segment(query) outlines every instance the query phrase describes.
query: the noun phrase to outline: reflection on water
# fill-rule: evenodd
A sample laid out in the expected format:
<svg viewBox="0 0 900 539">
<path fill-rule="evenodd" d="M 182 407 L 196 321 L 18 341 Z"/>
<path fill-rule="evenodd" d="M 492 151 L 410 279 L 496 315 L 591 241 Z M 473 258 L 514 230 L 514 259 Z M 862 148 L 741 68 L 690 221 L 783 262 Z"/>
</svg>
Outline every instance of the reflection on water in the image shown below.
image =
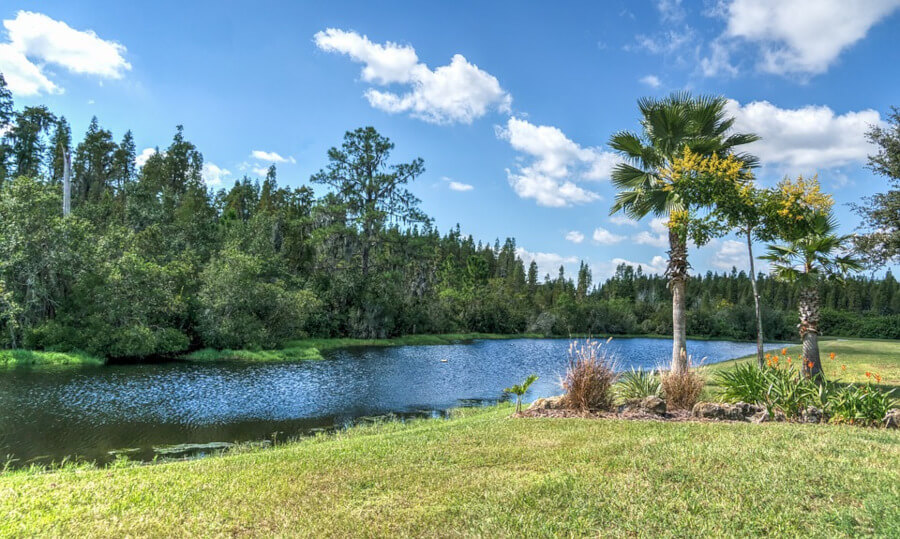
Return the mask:
<svg viewBox="0 0 900 539">
<path fill-rule="evenodd" d="M 46 462 L 72 456 L 106 463 L 119 450 L 131 458 L 150 459 L 168 449 L 163 455 L 204 454 L 237 442 L 282 439 L 342 427 L 356 420 L 392 414 L 399 418 L 426 416 L 460 406 L 475 406 L 498 401 L 503 388 L 523 380 L 531 372 L 540 376 L 527 395 L 528 399 L 557 394 L 566 359 L 568 340 L 521 340 L 479 341 L 466 345 L 350 349 L 332 352 L 327 360 L 292 363 L 167 363 L 55 369 L 16 369 L 0 371 L 0 461 L 9 456 L 19 465 L 33 461 Z M 610 343 L 621 368 L 654 367 L 667 362 L 671 352 L 671 341 L 650 339 L 620 339 Z M 707 357 L 708 364 L 754 353 L 755 344 L 693 340 L 688 344 L 693 357 Z M 180 453 L 169 446 L 178 444 L 196 444 Z"/>
</svg>

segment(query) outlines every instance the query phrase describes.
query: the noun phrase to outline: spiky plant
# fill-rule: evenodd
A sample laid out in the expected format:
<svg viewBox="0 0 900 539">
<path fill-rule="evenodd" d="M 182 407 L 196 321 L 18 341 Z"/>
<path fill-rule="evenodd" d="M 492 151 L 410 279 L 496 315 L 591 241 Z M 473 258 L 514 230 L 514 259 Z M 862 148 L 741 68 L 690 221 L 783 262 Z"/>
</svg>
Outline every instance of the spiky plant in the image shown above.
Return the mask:
<svg viewBox="0 0 900 539">
<path fill-rule="evenodd" d="M 538 379 L 537 375 L 531 373 L 522 384 L 517 384 L 505 389 L 504 392 L 510 394 L 515 395 L 516 399 L 516 403 L 515 412 L 517 413 L 521 411 L 521 403 L 523 395 L 527 392 L 528 388 Z"/>
</svg>

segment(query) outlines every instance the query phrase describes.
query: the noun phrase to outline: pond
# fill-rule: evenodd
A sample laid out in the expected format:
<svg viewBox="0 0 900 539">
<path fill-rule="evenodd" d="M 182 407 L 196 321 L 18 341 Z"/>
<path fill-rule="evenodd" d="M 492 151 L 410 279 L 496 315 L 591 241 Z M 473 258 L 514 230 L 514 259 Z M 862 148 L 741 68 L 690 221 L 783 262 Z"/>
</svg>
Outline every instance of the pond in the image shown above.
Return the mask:
<svg viewBox="0 0 900 539">
<path fill-rule="evenodd" d="M 497 403 L 504 387 L 521 382 L 531 372 L 540 377 L 526 396 L 527 400 L 560 393 L 559 380 L 566 367 L 568 339 L 516 339 L 476 341 L 461 345 L 344 349 L 329 353 L 326 360 L 289 363 L 194 363 L 178 362 L 78 368 L 0 370 L 0 464 L 10 459 L 15 467 L 35 462 L 46 463 L 69 457 L 107 463 L 119 452 L 141 460 L 202 455 L 241 442 L 281 440 L 391 414 L 398 417 L 440 415 L 450 408 Z M 671 342 L 664 339 L 617 339 L 607 345 L 622 369 L 665 365 L 671 353 Z M 708 364 L 755 353 L 755 344 L 711 341 L 689 341 L 689 352 L 696 358 L 705 357 Z"/>
</svg>

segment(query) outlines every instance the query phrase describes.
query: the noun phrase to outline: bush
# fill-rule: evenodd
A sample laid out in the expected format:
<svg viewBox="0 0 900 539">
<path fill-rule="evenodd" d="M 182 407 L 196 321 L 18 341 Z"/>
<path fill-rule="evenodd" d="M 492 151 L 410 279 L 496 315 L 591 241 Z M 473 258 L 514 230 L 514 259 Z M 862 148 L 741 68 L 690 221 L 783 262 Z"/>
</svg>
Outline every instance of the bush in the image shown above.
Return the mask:
<svg viewBox="0 0 900 539">
<path fill-rule="evenodd" d="M 731 370 L 721 371 L 716 374 L 716 380 L 721 389 L 720 395 L 723 400 L 734 402 L 740 401 L 764 405 L 771 414 L 777 410 L 783 412 L 788 419 L 800 416 L 807 407 L 812 406 L 826 410 L 830 385 L 826 384 L 818 384 L 806 378 L 791 364 L 779 362 L 778 355 L 774 361 L 769 355 L 768 366 L 761 368 L 754 364 L 741 364 Z"/>
<path fill-rule="evenodd" d="M 611 408 L 613 403 L 613 393 L 612 389 L 617 377 L 612 360 L 607 354 L 605 350 L 601 351 L 602 343 L 591 339 L 587 339 L 581 344 L 577 341 L 572 342 L 569 349 L 569 360 L 566 374 L 562 384 L 565 393 L 562 398 L 563 407 L 584 411 L 593 410 L 607 410 Z"/>
<path fill-rule="evenodd" d="M 893 390 L 884 393 L 868 383 L 862 386 L 848 385 L 834 392 L 829 400 L 829 411 L 834 421 L 838 422 L 868 426 L 879 425 L 889 410 L 897 406 L 897 402 L 892 396 Z"/>
<path fill-rule="evenodd" d="M 661 392 L 660 380 L 654 370 L 647 371 L 642 369 L 636 369 L 632 368 L 630 371 L 622 373 L 616 385 L 616 393 L 622 400 L 642 399 L 648 396 L 659 396 Z"/>
<path fill-rule="evenodd" d="M 671 409 L 691 409 L 698 400 L 705 384 L 705 378 L 699 371 L 691 368 L 691 362 L 689 357 L 688 362 L 688 368 L 681 372 L 668 371 L 660 375 L 662 392 L 665 397 L 667 407 Z"/>
</svg>

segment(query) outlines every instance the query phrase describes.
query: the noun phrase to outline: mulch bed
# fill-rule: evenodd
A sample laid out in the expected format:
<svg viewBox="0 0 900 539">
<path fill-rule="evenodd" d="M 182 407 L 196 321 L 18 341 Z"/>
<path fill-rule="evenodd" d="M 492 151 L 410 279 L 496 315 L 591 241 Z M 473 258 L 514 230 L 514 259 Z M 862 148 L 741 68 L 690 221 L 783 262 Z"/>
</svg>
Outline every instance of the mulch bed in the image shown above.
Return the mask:
<svg viewBox="0 0 900 539">
<path fill-rule="evenodd" d="M 569 418 L 602 419 L 648 420 L 659 421 L 709 421 L 694 418 L 689 410 L 675 410 L 669 411 L 664 415 L 634 411 L 619 413 L 612 411 L 582 411 L 570 409 L 527 409 L 512 416 L 519 418 Z"/>
</svg>

